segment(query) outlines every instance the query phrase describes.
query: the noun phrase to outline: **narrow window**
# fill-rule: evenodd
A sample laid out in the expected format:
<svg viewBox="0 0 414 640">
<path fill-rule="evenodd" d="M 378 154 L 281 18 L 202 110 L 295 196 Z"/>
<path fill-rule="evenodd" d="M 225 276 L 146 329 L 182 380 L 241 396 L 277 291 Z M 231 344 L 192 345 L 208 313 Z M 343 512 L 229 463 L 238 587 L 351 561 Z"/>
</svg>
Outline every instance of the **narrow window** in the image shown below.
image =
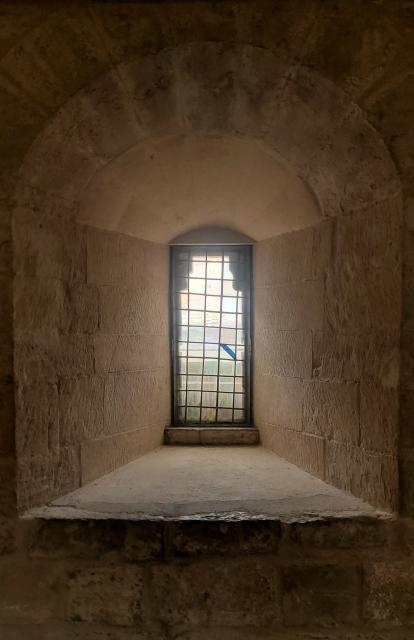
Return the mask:
<svg viewBox="0 0 414 640">
<path fill-rule="evenodd" d="M 179 425 L 242 425 L 250 422 L 250 307 L 251 253 L 249 246 L 174 246 L 172 250 L 171 300 L 173 320 L 172 343 L 173 362 L 174 424 Z"/>
</svg>

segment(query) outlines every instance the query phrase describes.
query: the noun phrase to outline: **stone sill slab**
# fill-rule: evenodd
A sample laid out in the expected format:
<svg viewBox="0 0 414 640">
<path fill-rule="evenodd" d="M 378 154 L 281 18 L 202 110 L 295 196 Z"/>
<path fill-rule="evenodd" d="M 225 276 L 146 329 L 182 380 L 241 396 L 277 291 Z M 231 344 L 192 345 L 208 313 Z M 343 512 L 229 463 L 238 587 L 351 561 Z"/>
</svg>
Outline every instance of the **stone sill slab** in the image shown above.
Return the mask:
<svg viewBox="0 0 414 640">
<path fill-rule="evenodd" d="M 242 445 L 258 445 L 260 441 L 258 428 L 253 427 L 167 427 L 164 432 L 164 442 L 168 445 L 202 445 L 206 446 L 211 445 L 229 446 Z"/>
</svg>

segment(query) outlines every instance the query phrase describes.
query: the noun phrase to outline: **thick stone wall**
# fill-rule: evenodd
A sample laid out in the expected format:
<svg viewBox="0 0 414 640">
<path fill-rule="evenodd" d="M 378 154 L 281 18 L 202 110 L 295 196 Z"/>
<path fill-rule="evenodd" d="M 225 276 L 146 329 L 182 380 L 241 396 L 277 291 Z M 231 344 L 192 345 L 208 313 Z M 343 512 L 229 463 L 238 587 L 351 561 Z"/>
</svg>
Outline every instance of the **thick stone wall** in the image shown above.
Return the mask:
<svg viewBox="0 0 414 640">
<path fill-rule="evenodd" d="M 411 521 L 350 520 L 287 523 L 265 520 L 237 522 L 201 522 L 47 521 L 21 524 L 20 548 L 0 557 L 0 626 L 2 640 L 123 640 L 131 638 L 142 640 L 397 640 L 410 640 L 414 631 L 414 555 L 414 533 Z"/>
<path fill-rule="evenodd" d="M 254 319 L 254 413 L 263 444 L 309 472 L 376 505 L 395 510 L 398 505 L 397 449 L 400 318 L 401 314 L 400 219 L 398 207 L 379 205 L 368 210 L 358 211 L 301 231 L 281 236 L 255 244 L 254 281 L 255 312 Z"/>
<path fill-rule="evenodd" d="M 74 207 L 55 198 L 49 210 L 38 209 L 33 191 L 20 197 L 14 216 L 15 270 L 14 304 L 15 319 L 16 444 L 19 474 L 18 480 L 20 508 L 24 509 L 70 491 L 131 460 L 161 443 L 163 428 L 168 424 L 170 410 L 168 340 L 168 248 L 163 246 L 77 224 L 73 218 Z"/>
</svg>

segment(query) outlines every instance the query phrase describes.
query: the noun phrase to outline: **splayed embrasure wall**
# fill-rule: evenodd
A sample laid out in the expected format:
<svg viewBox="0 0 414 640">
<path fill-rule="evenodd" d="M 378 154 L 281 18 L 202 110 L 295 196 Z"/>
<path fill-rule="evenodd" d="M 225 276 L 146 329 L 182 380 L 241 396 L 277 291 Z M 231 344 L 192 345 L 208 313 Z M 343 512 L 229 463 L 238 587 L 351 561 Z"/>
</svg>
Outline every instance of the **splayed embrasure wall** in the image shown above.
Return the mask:
<svg viewBox="0 0 414 640">
<path fill-rule="evenodd" d="M 17 427 L 16 441 L 19 464 L 19 500 L 21 508 L 28 507 L 74 489 L 127 462 L 161 443 L 163 430 L 169 419 L 168 296 L 168 247 L 77 224 L 72 218 L 73 209 L 63 201 L 54 200 L 48 211 L 37 211 L 33 192 L 27 193 L 17 209 L 14 222 L 14 237 L 16 249 L 15 277 L 15 359 Z"/>
<path fill-rule="evenodd" d="M 315 475 L 378 506 L 395 510 L 398 500 L 397 460 L 399 345 L 401 306 L 400 295 L 400 219 L 398 202 L 372 207 L 322 223 L 318 226 L 258 243 L 255 248 L 255 373 L 254 377 L 255 417 L 263 444 Z"/>
</svg>

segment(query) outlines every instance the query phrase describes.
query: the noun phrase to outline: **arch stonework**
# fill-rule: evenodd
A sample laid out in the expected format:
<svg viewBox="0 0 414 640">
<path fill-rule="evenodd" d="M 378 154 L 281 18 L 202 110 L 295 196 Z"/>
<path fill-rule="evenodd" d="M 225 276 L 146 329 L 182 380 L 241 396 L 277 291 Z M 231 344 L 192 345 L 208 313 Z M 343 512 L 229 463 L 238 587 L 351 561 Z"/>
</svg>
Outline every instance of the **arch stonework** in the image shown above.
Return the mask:
<svg viewBox="0 0 414 640">
<path fill-rule="evenodd" d="M 82 380 L 105 332 L 126 331 L 125 341 L 131 340 L 124 318 L 143 309 L 152 314 L 150 266 L 143 280 L 125 285 L 109 257 L 113 241 L 118 257 L 139 251 L 142 256 L 159 255 L 158 262 L 166 267 L 166 248 L 154 250 L 148 241 L 164 243 L 192 227 L 208 224 L 227 226 L 237 216 L 217 213 L 212 220 L 203 214 L 180 216 L 179 208 L 186 191 L 177 189 L 175 178 L 155 206 L 159 207 L 176 198 L 175 216 L 144 217 L 139 196 L 129 197 L 144 168 L 177 140 L 197 150 L 183 171 L 184 176 L 199 151 L 220 144 L 210 163 L 229 153 L 233 163 L 246 145 L 246 159 L 259 149 L 269 176 L 263 185 L 257 171 L 251 184 L 269 195 L 260 213 L 245 213 L 245 226 L 234 229 L 261 240 L 255 249 L 255 340 L 256 346 L 255 415 L 264 443 L 308 471 L 383 507 L 397 507 L 396 439 L 400 294 L 399 222 L 401 211 L 401 188 L 395 166 L 381 138 L 354 103 L 326 79 L 300 65 L 292 65 L 264 48 L 202 41 L 119 62 L 69 99 L 38 135 L 20 166 L 14 229 L 17 272 L 15 298 L 17 445 L 25 472 L 20 482 L 23 503 L 30 504 L 88 481 L 128 460 L 123 453 L 105 462 L 104 440 L 92 454 L 90 441 L 116 431 L 116 416 L 91 419 L 90 432 L 67 438 L 61 423 L 56 447 L 76 471 L 68 476 L 60 453 L 48 451 L 46 462 L 26 441 L 24 423 L 38 398 L 28 389 L 36 372 L 26 365 L 30 349 L 53 370 L 46 374 L 45 403 L 59 410 L 62 392 L 54 386 L 63 378 L 69 402 L 83 405 L 79 398 L 87 396 L 106 406 L 126 393 L 123 403 L 139 403 L 138 397 L 150 397 L 149 384 L 164 398 L 159 414 L 146 419 L 163 426 L 168 420 L 168 365 L 163 361 L 163 376 L 130 382 L 143 390 L 125 392 L 126 381 L 113 380 L 111 371 L 89 376 L 84 389 Z M 166 273 L 156 294 L 159 327 L 164 327 L 166 315 Z M 284 276 L 274 275 L 284 261 L 294 261 L 310 252 L 304 267 Z M 107 287 L 137 286 L 135 307 Z M 29 314 L 35 298 L 53 311 L 34 321 Z M 146 445 L 130 446 L 132 456 L 156 445 L 160 438 L 147 435 Z M 289 197 L 282 199 L 269 188 L 272 183 L 283 183 Z M 33 473 L 45 487 L 30 498 Z M 128 430 L 137 418 L 133 413 L 118 419 Z M 111 264 L 118 276 L 103 274 L 99 261 Z M 138 236 L 129 240 L 104 235 L 120 231 Z M 249 170 L 231 176 L 234 183 L 246 181 Z M 204 192 L 224 196 L 213 179 L 210 193 L 203 183 Z M 168 351 L 166 332 L 158 344 L 156 349 Z M 36 254 L 47 244 L 50 260 Z M 148 317 L 141 318 L 139 331 L 147 331 Z M 375 422 L 373 438 L 363 433 Z M 142 262 L 131 271 L 146 273 Z M 135 224 L 118 226 L 125 216 Z M 84 406 L 81 411 L 94 414 L 97 409 Z M 56 417 L 47 415 L 43 422 L 53 424 Z M 50 464 L 53 470 L 53 487 L 49 488 Z M 103 230 L 95 239 L 94 223 Z M 113 311 L 124 307 L 121 320 Z M 87 253 L 85 272 L 79 267 Z M 156 181 L 147 192 L 158 191 Z M 234 202 L 234 212 L 244 199 Z M 368 352 L 375 364 L 365 361 Z M 46 329 L 55 337 L 45 339 Z"/>
</svg>

